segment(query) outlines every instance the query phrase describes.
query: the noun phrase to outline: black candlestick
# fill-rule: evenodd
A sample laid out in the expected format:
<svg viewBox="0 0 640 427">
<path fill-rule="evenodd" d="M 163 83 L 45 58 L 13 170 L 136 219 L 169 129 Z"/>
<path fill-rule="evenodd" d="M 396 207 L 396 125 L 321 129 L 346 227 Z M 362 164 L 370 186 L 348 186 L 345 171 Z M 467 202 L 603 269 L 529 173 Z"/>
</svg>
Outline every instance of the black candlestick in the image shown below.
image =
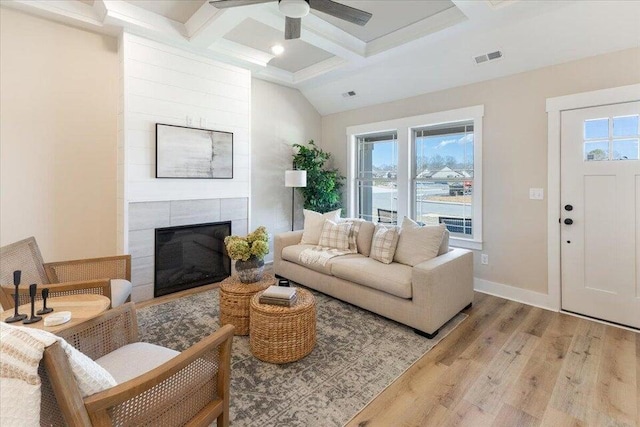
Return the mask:
<svg viewBox="0 0 640 427">
<path fill-rule="evenodd" d="M 19 302 L 18 287 L 20 283 L 21 279 L 21 270 L 17 270 L 13 272 L 14 284 L 15 288 L 14 295 L 14 316 L 10 317 L 5 320 L 6 323 L 12 323 L 20 321 L 27 318 L 27 314 L 19 314 L 18 311 Z"/>
<path fill-rule="evenodd" d="M 43 319 L 42 318 L 41 316 L 35 316 L 35 299 L 37 291 L 37 285 L 35 284 L 31 284 L 29 288 L 29 292 L 31 301 L 31 315 L 29 319 L 25 319 L 22 324 L 30 324 L 35 323 Z"/>
<path fill-rule="evenodd" d="M 49 293 L 49 289 L 45 287 L 42 291 L 43 308 L 36 313 L 36 314 L 41 315 L 50 313 L 54 311 L 54 309 L 52 308 L 47 308 L 47 300 Z"/>
</svg>

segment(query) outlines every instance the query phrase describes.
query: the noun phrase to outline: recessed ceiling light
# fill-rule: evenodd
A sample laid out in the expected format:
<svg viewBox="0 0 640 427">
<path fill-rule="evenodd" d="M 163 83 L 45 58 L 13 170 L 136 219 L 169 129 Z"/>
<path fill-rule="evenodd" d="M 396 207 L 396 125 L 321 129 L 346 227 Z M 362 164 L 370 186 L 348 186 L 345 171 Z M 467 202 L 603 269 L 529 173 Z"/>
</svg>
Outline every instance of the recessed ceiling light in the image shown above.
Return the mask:
<svg viewBox="0 0 640 427">
<path fill-rule="evenodd" d="M 278 55 L 282 54 L 284 51 L 285 50 L 283 46 L 279 44 L 277 44 L 271 47 L 271 49 L 272 53 L 277 56 Z"/>
</svg>

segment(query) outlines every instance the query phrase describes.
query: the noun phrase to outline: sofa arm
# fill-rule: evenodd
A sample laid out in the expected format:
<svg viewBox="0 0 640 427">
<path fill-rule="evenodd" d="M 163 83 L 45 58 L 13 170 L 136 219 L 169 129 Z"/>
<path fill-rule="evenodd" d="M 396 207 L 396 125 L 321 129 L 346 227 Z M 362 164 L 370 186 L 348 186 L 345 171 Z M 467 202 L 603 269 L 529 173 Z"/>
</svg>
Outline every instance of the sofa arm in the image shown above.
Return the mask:
<svg viewBox="0 0 640 427">
<path fill-rule="evenodd" d="M 428 322 L 435 329 L 426 332 L 432 333 L 466 306 L 473 301 L 473 253 L 468 250 L 455 248 L 442 255 L 414 266 L 412 272 L 412 288 L 414 301 L 419 305 L 426 308 L 425 314 L 430 318 Z"/>
<path fill-rule="evenodd" d="M 274 265 L 282 260 L 282 251 L 285 247 L 294 245 L 299 244 L 302 238 L 303 231 L 301 230 L 295 231 L 282 233 L 275 235 L 274 240 Z"/>
</svg>

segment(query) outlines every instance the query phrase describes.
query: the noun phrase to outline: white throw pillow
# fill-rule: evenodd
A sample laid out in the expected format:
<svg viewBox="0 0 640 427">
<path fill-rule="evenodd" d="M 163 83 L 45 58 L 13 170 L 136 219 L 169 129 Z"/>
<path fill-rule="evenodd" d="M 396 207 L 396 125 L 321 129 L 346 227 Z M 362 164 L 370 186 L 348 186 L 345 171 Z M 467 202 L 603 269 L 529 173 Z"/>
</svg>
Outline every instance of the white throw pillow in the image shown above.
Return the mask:
<svg viewBox="0 0 640 427">
<path fill-rule="evenodd" d="M 339 221 L 340 217 L 341 209 L 321 214 L 317 212 L 304 209 L 304 232 L 300 244 L 305 244 L 318 245 L 325 219 L 327 219 L 336 223 Z"/>
<path fill-rule="evenodd" d="M 320 237 L 318 246 L 336 249 L 343 251 L 348 251 L 350 244 L 350 239 L 349 239 L 352 227 L 352 224 L 347 222 L 337 224 L 334 222 L 329 220 L 325 220 L 323 228 Z"/>
<path fill-rule="evenodd" d="M 399 228 L 395 226 L 386 226 L 381 224 L 377 224 L 375 230 L 373 238 L 369 257 L 389 265 L 393 260 L 399 236 Z"/>
<path fill-rule="evenodd" d="M 398 242 L 394 257 L 394 261 L 407 265 L 414 266 L 422 262 L 435 258 L 438 254 L 446 229 L 446 224 L 441 224 L 434 226 L 421 226 L 411 219 L 404 217 L 401 228 Z"/>
</svg>

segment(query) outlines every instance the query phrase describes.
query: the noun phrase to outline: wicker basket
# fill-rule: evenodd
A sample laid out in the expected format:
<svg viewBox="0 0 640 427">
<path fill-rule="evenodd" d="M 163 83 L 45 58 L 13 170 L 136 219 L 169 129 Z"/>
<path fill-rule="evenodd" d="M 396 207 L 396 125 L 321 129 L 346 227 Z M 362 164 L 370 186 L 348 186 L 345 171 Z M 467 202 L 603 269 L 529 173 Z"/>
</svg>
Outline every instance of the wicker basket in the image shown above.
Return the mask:
<svg viewBox="0 0 640 427">
<path fill-rule="evenodd" d="M 276 284 L 275 276 L 271 274 L 264 274 L 263 278 L 258 282 L 247 284 L 242 283 L 237 276 L 232 276 L 221 282 L 220 289 L 220 321 L 221 325 L 230 324 L 235 326 L 235 335 L 248 335 L 250 322 L 250 303 L 251 299 L 256 293 Z"/>
<path fill-rule="evenodd" d="M 294 306 L 286 307 L 259 303 L 259 298 L 262 292 L 255 295 L 251 300 L 250 348 L 253 355 L 262 361 L 279 364 L 300 360 L 311 352 L 316 344 L 316 303 L 314 297 L 309 291 L 297 288 L 297 300 Z"/>
</svg>

